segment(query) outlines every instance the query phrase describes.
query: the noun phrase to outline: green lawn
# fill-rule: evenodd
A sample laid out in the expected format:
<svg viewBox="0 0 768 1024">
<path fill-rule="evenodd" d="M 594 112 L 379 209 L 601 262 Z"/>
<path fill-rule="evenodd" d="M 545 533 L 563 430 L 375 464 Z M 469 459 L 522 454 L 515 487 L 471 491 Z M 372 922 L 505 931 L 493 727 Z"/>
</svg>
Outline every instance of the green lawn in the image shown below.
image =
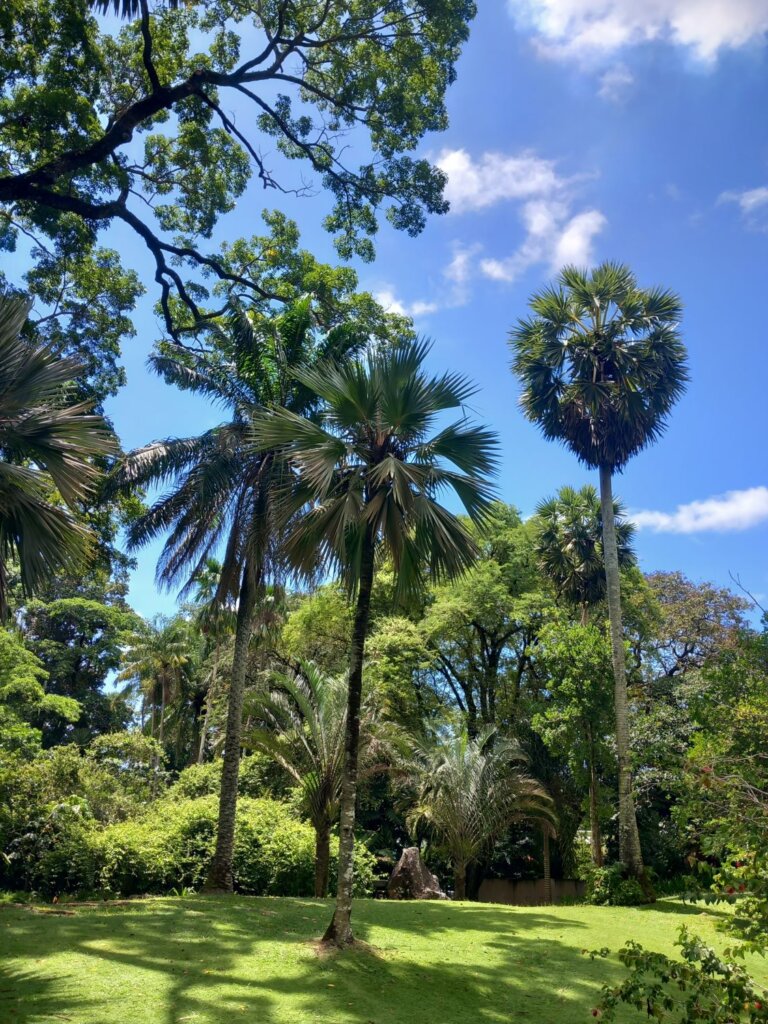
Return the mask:
<svg viewBox="0 0 768 1024">
<path fill-rule="evenodd" d="M 148 900 L 120 906 L 61 908 L 58 913 L 7 906 L 0 907 L 0 945 L 3 975 L 0 979 L 0 1022 L 73 1022 L 83 1024 L 237 1024 L 238 1020 L 261 1024 L 445 1024 L 530 1021 L 539 1024 L 572 1024 L 588 1020 L 601 983 L 619 976 L 616 959 L 591 961 L 580 950 L 605 946 L 616 949 L 630 936 L 660 951 L 672 952 L 677 928 L 684 922 L 720 948 L 727 941 L 714 930 L 720 911 L 663 901 L 652 908 L 620 909 L 588 907 L 516 908 L 477 904 L 358 902 L 355 910 L 356 934 L 370 946 L 337 956 L 318 956 L 312 943 L 328 921 L 330 904 L 318 900 L 193 897 Z M 760 979 L 768 981 L 768 968 L 760 960 L 751 968 Z"/>
</svg>

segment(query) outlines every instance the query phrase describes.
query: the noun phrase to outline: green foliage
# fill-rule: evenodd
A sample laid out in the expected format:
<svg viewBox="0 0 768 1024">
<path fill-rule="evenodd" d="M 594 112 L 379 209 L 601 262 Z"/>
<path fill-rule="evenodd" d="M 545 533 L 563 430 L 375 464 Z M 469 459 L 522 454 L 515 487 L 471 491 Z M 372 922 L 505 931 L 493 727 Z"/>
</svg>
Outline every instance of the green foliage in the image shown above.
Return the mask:
<svg viewBox="0 0 768 1024">
<path fill-rule="evenodd" d="M 27 888 L 47 896 L 68 893 L 81 895 L 96 892 L 109 896 L 127 896 L 199 887 L 205 879 L 214 850 L 218 800 L 212 795 L 189 800 L 167 798 L 154 803 L 144 815 L 100 828 L 88 816 L 85 806 L 72 800 L 53 809 L 32 848 L 28 841 L 22 848 L 23 874 L 16 875 Z M 314 832 L 284 805 L 271 800 L 246 798 L 239 800 L 234 862 L 236 891 L 256 895 L 311 895 L 314 881 Z M 358 854 L 360 896 L 371 890 L 373 858 L 363 847 Z M 332 857 L 338 844 L 332 842 Z"/>
<path fill-rule="evenodd" d="M 54 307 L 60 289 L 87 296 L 86 270 L 100 270 L 112 254 L 95 246 L 96 228 L 117 221 L 140 235 L 154 265 L 167 329 L 174 332 L 173 298 L 195 317 L 211 277 L 258 299 L 272 294 L 261 280 L 261 267 L 199 245 L 211 236 L 220 217 L 233 209 L 254 173 L 265 187 L 290 190 L 308 173 L 335 202 L 325 222 L 343 256 L 373 257 L 372 239 L 381 213 L 397 228 L 414 235 L 423 228 L 427 214 L 445 212 L 443 172 L 411 154 L 425 134 L 447 127 L 444 96 L 475 10 L 472 0 L 436 0 L 428 5 L 399 0 L 383 9 L 372 0 L 247 3 L 235 5 L 214 0 L 155 7 L 144 25 L 134 21 L 116 30 L 93 19 L 82 0 L 11 0 L 0 11 L 0 33 L 7 42 L 0 57 L 0 194 L 3 248 L 13 250 L 21 233 L 33 236 L 43 278 L 38 289 Z M 99 300 L 94 324 L 113 308 L 116 319 L 100 347 L 87 327 L 80 340 L 83 350 L 103 352 L 105 371 L 93 384 L 102 394 L 113 386 L 113 342 L 138 290 L 135 279 L 114 265 Z M 362 142 L 359 166 L 347 164 L 351 137 Z M 278 161 L 273 171 L 259 155 L 266 147 Z"/>
<path fill-rule="evenodd" d="M 637 879 L 626 877 L 624 865 L 616 863 L 603 867 L 597 867 L 593 864 L 582 861 L 580 874 L 586 884 L 585 902 L 603 906 L 635 906 L 647 903 L 647 899 Z"/>
<path fill-rule="evenodd" d="M 282 784 L 282 773 L 266 755 L 257 752 L 248 754 L 241 758 L 239 768 L 238 794 L 253 798 L 268 796 L 284 795 L 285 790 Z M 185 799 L 192 799 L 202 796 L 218 794 L 220 790 L 222 767 L 221 758 L 209 762 L 189 766 L 181 772 L 169 791 L 169 796 Z"/>
<path fill-rule="evenodd" d="M 64 742 L 87 743 L 93 736 L 121 730 L 130 722 L 131 714 L 126 697 L 121 691 L 105 692 L 105 683 L 120 666 L 123 650 L 138 622 L 137 616 L 122 604 L 80 597 L 66 597 L 48 602 L 30 601 L 25 608 L 22 621 L 26 645 L 40 660 L 49 677 L 46 686 L 47 693 L 77 700 L 82 712 L 76 722 L 64 722 L 42 710 L 35 722 L 42 731 L 45 747 Z"/>
<path fill-rule="evenodd" d="M 80 705 L 70 697 L 47 693 L 44 685 L 47 678 L 47 674 L 40 660 L 25 647 L 19 633 L 0 628 L 0 750 L 6 754 L 17 752 L 27 757 L 33 756 L 40 747 L 42 734 L 32 723 L 41 715 L 57 717 L 65 722 L 75 722 L 80 716 Z"/>
<path fill-rule="evenodd" d="M 280 650 L 292 661 L 313 661 L 322 671 L 332 675 L 342 675 L 348 668 L 352 617 L 351 608 L 342 589 L 335 585 L 326 585 L 294 599 L 287 620 L 282 628 Z"/>
<path fill-rule="evenodd" d="M 650 952 L 637 942 L 629 941 L 619 953 L 619 958 L 628 971 L 628 977 L 617 986 L 605 986 L 600 1004 L 593 1014 L 605 1021 L 615 1021 L 621 1004 L 628 1005 L 637 1011 L 637 1019 L 663 1021 L 678 1024 L 740 1024 L 768 1021 L 768 992 L 751 980 L 743 966 L 716 952 L 682 926 L 678 941 L 682 959 L 673 959 L 661 953 Z"/>
</svg>

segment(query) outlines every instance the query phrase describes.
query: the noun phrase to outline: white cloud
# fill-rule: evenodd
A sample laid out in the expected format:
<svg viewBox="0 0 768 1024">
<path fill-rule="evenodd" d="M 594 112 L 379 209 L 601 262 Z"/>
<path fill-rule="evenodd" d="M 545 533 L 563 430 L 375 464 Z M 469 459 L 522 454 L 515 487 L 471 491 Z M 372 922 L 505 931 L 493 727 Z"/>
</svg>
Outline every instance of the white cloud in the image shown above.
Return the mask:
<svg viewBox="0 0 768 1024">
<path fill-rule="evenodd" d="M 558 173 L 555 161 L 543 158 L 528 150 L 518 154 L 487 152 L 476 158 L 464 149 L 442 151 L 437 162 L 447 174 L 446 196 L 454 213 L 483 210 L 503 201 L 518 203 L 525 233 L 517 249 L 510 255 L 503 258 L 487 257 L 478 261 L 479 246 L 455 247 L 453 260 L 444 273 L 454 283 L 459 294 L 465 295 L 467 282 L 478 271 L 490 279 L 511 282 L 534 264 L 545 264 L 550 272 L 557 272 L 565 263 L 589 264 L 592 260 L 592 241 L 607 223 L 603 213 L 594 209 L 578 212 L 573 209 L 576 186 L 584 177 L 565 177 Z"/>
<path fill-rule="evenodd" d="M 768 187 L 761 186 L 752 189 L 741 191 L 728 191 L 721 193 L 718 199 L 718 203 L 734 203 L 738 206 L 745 221 L 750 227 L 768 231 Z"/>
<path fill-rule="evenodd" d="M 588 61 L 608 57 L 631 45 L 658 40 L 667 41 L 688 49 L 699 61 L 712 62 L 723 50 L 736 49 L 763 38 L 768 29 L 768 3 L 764 0 L 508 0 L 509 9 L 520 24 L 533 30 L 540 50 L 550 56 Z"/>
<path fill-rule="evenodd" d="M 463 149 L 453 150 L 443 150 L 436 161 L 438 166 L 446 173 L 448 180 L 444 194 L 451 204 L 451 211 L 457 213 L 486 208 L 500 201 L 525 199 L 555 190 L 562 185 L 553 161 L 540 158 L 528 151 L 512 156 L 487 151 L 476 161 Z"/>
<path fill-rule="evenodd" d="M 647 528 L 657 532 L 684 534 L 703 532 L 724 532 L 745 530 L 768 521 L 768 486 L 758 486 L 738 491 L 730 491 L 724 494 L 678 506 L 673 513 L 646 510 L 632 513 L 630 517 L 639 528 Z"/>
<path fill-rule="evenodd" d="M 600 86 L 597 94 L 602 98 L 611 102 L 617 103 L 622 101 L 628 91 L 634 83 L 635 79 L 633 74 L 625 64 L 621 63 L 613 66 L 603 73 L 600 79 Z"/>
<path fill-rule="evenodd" d="M 474 261 L 481 248 L 478 244 L 465 245 L 455 241 L 452 246 L 452 258 L 442 271 L 442 276 L 448 284 L 435 301 L 416 300 L 407 304 L 399 299 L 391 285 L 382 286 L 373 296 L 387 311 L 416 318 L 437 312 L 442 309 L 457 308 L 466 304 L 469 298 L 469 283 L 474 273 Z"/>
<path fill-rule="evenodd" d="M 494 280 L 512 282 L 533 265 L 546 264 L 550 273 L 556 273 L 564 264 L 590 265 L 593 261 L 593 239 L 608 223 L 602 212 L 593 209 L 571 216 L 569 202 L 562 200 L 541 199 L 524 204 L 522 217 L 526 230 L 526 237 L 516 251 L 504 259 L 483 259 L 480 265 L 481 273 Z"/>
</svg>

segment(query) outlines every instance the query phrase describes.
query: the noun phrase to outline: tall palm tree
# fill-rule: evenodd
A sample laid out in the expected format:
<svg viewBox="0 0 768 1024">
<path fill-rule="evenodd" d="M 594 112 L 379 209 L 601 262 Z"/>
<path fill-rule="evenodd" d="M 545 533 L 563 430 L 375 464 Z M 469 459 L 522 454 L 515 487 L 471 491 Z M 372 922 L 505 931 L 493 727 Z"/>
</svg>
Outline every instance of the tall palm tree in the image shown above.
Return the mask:
<svg viewBox="0 0 768 1024">
<path fill-rule="evenodd" d="M 21 335 L 31 305 L 22 296 L 0 295 L 0 619 L 8 616 L 8 562 L 17 563 L 24 592 L 30 596 L 59 571 L 75 571 L 81 567 L 90 547 L 91 534 L 74 519 L 71 511 L 92 495 L 101 474 L 94 460 L 116 452 L 115 437 L 102 417 L 89 414 L 90 403 L 67 404 L 67 394 L 82 369 L 72 360 L 59 358 L 49 347 L 34 344 Z"/>
<path fill-rule="evenodd" d="M 170 481 L 171 489 L 129 527 L 129 544 L 135 548 L 170 530 L 158 565 L 157 580 L 167 587 L 183 581 L 189 589 L 206 570 L 210 558 L 221 549 L 221 570 L 214 598 L 221 607 L 237 606 L 234 651 L 227 712 L 216 848 L 207 884 L 210 889 L 232 891 L 232 868 L 244 691 L 250 641 L 257 611 L 265 614 L 269 587 L 282 581 L 288 564 L 282 541 L 283 522 L 276 510 L 286 486 L 287 470 L 271 451 L 253 446 L 251 424 L 254 415 L 266 407 L 283 407 L 297 415 L 310 415 L 318 402 L 314 392 L 290 372 L 300 363 L 312 364 L 320 358 L 344 355 L 360 343 L 347 324 L 318 335 L 309 298 L 304 298 L 273 319 L 234 307 L 217 328 L 213 345 L 203 352 L 173 349 L 152 357 L 149 364 L 169 382 L 224 406 L 230 413 L 229 420 L 195 437 L 159 440 L 126 456 L 116 479 L 124 487 L 149 486 Z"/>
<path fill-rule="evenodd" d="M 422 590 L 425 570 L 435 581 L 465 572 L 477 554 L 475 544 L 459 518 L 439 504 L 438 495 L 447 488 L 454 491 L 472 519 L 481 520 L 488 512 L 492 495 L 486 477 L 495 470 L 497 442 L 494 433 L 461 419 L 434 432 L 437 420 L 445 411 L 462 407 L 476 389 L 459 374 L 429 375 L 423 365 L 430 345 L 410 340 L 370 352 L 364 358 L 299 370 L 296 377 L 322 399 L 319 423 L 278 408 L 255 422 L 256 435 L 265 451 L 279 446 L 299 480 L 299 501 L 309 501 L 310 509 L 293 527 L 286 542 L 297 564 L 309 569 L 319 557 L 321 566 L 337 569 L 355 600 L 350 656 L 344 768 L 341 803 L 339 870 L 336 907 L 324 941 L 342 946 L 353 942 L 351 926 L 354 838 L 363 661 L 376 559 L 391 558 L 397 598 Z"/>
<path fill-rule="evenodd" d="M 582 626 L 588 624 L 590 609 L 604 599 L 606 594 L 606 578 L 603 554 L 603 533 L 601 505 L 596 489 L 589 484 L 578 490 L 567 486 L 560 489 L 555 497 L 543 501 L 536 507 L 535 520 L 536 528 L 535 549 L 542 568 L 555 587 L 559 598 L 580 610 Z M 625 511 L 619 500 L 613 500 L 613 511 L 620 570 L 636 564 L 632 546 L 635 530 L 634 524 L 625 518 Z"/>
<path fill-rule="evenodd" d="M 438 741 L 435 745 L 415 747 L 410 771 L 418 782 L 417 802 L 409 817 L 411 828 L 425 827 L 448 850 L 453 866 L 455 899 L 466 899 L 466 869 L 481 857 L 505 831 L 514 820 L 537 820 L 548 838 L 554 831 L 556 820 L 552 802 L 544 787 L 523 770 L 526 759 L 517 744 L 500 737 L 490 728 L 471 740 L 466 732 Z"/>
<path fill-rule="evenodd" d="M 565 443 L 581 461 L 599 471 L 605 569 L 615 683 L 616 739 L 619 783 L 620 857 L 629 873 L 645 881 L 632 789 L 624 644 L 622 626 L 619 565 L 611 478 L 625 467 L 631 458 L 662 435 L 672 408 L 685 389 L 688 378 L 685 348 L 678 333 L 683 310 L 679 297 L 661 288 L 641 289 L 628 267 L 606 262 L 591 272 L 568 266 L 560 273 L 557 285 L 534 295 L 530 302 L 532 317 L 519 321 L 511 333 L 513 367 L 522 384 L 521 406 L 527 418 L 539 425 L 545 437 Z"/>
<path fill-rule="evenodd" d="M 269 694 L 257 694 L 249 708 L 252 718 L 259 724 L 245 736 L 245 742 L 272 757 L 288 774 L 300 792 L 302 805 L 316 831 L 315 896 L 323 897 L 327 894 L 330 853 L 330 834 L 338 816 L 343 770 L 347 707 L 347 681 L 325 675 L 314 663 L 301 660 L 294 671 L 275 674 L 274 685 Z M 362 733 L 367 736 L 373 720 L 373 708 L 364 704 L 361 713 Z M 365 759 L 366 751 L 361 749 L 361 760 Z"/>
<path fill-rule="evenodd" d="M 183 691 L 185 673 L 191 656 L 187 624 L 179 619 L 169 619 L 158 615 L 152 622 L 145 623 L 142 629 L 136 633 L 123 659 L 123 666 L 118 677 L 121 681 L 136 681 L 142 695 L 144 706 L 150 705 L 150 733 L 162 746 L 165 741 L 166 712 L 173 700 Z"/>
</svg>

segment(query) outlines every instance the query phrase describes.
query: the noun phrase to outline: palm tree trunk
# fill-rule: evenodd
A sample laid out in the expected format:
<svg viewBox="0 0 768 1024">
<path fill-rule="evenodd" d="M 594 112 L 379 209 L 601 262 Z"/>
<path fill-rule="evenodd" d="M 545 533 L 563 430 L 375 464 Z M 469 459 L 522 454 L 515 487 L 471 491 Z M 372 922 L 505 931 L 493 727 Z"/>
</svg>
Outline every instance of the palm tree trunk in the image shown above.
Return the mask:
<svg viewBox="0 0 768 1024">
<path fill-rule="evenodd" d="M 552 903 L 551 857 L 550 848 L 550 834 L 546 826 L 543 830 L 543 870 L 544 892 L 544 900 L 547 905 Z"/>
<path fill-rule="evenodd" d="M 337 894 L 334 915 L 323 937 L 323 942 L 342 947 L 353 942 L 351 921 L 354 869 L 354 838 L 362 681 L 365 641 L 367 636 L 374 571 L 375 546 L 373 533 L 370 527 L 366 527 L 362 545 L 360 579 L 352 634 L 345 741 L 345 756 L 342 780 Z"/>
<path fill-rule="evenodd" d="M 453 898 L 458 901 L 462 901 L 466 900 L 466 864 L 463 862 L 454 862 L 454 893 Z"/>
<path fill-rule="evenodd" d="M 603 550 L 605 567 L 615 689 L 615 708 L 619 809 L 619 854 L 628 874 L 641 880 L 647 880 L 642 858 L 632 787 L 629 735 L 628 704 L 624 640 L 623 636 L 618 555 L 614 518 L 612 487 L 612 473 L 609 466 L 600 465 L 600 491 L 603 533 Z"/>
<path fill-rule="evenodd" d="M 232 865 L 233 858 L 244 695 L 248 653 L 259 582 L 254 573 L 250 561 L 245 563 L 239 597 L 234 651 L 225 738 L 225 748 L 223 756 L 216 847 L 205 885 L 207 891 L 231 892 L 233 888 Z"/>
<path fill-rule="evenodd" d="M 164 744 L 164 721 L 166 702 L 166 686 L 164 680 L 161 684 L 161 700 L 159 720 L 158 739 L 161 746 Z"/>
<path fill-rule="evenodd" d="M 205 756 L 205 747 L 209 728 L 212 700 L 214 689 L 218 680 L 218 671 L 219 649 L 215 638 L 214 645 L 212 675 L 211 681 L 206 696 L 206 709 L 201 733 L 197 759 L 197 764 L 203 764 Z"/>
<path fill-rule="evenodd" d="M 328 888 L 330 852 L 330 824 L 326 823 L 316 829 L 315 858 L 315 884 L 314 893 L 316 897 L 326 897 Z"/>
<path fill-rule="evenodd" d="M 598 784 L 595 757 L 594 740 L 591 725 L 588 730 L 590 780 L 589 785 L 589 806 L 592 854 L 593 863 L 598 867 L 603 867 L 602 835 L 599 818 L 597 792 L 598 794 Z"/>
</svg>

